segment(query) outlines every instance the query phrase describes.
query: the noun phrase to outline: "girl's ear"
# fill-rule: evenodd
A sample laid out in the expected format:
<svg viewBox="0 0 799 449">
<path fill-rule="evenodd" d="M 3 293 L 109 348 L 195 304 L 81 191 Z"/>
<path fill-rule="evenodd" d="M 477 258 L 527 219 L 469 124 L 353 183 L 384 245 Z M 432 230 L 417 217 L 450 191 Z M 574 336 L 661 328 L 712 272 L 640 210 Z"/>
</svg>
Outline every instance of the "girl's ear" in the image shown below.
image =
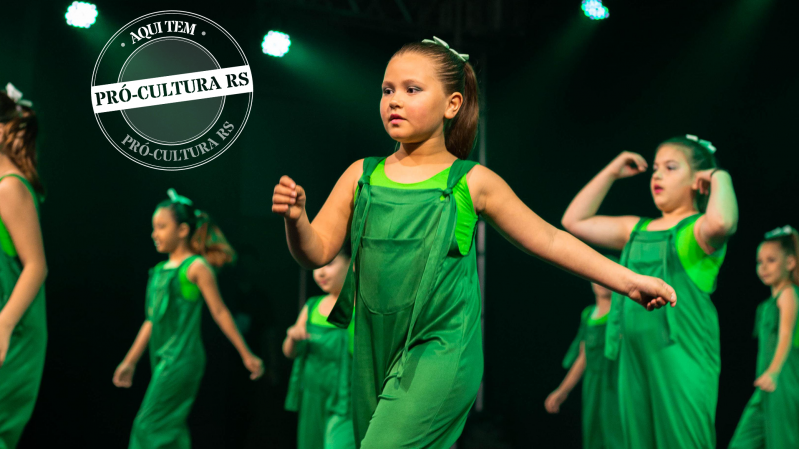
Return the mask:
<svg viewBox="0 0 799 449">
<path fill-rule="evenodd" d="M 463 103 L 463 96 L 460 92 L 455 92 L 449 96 L 447 107 L 444 116 L 447 119 L 453 119 L 457 114 L 459 110 Z"/>
<path fill-rule="evenodd" d="M 181 239 L 184 239 L 188 237 L 189 231 L 189 227 L 187 223 L 181 223 L 178 227 L 178 234 Z"/>
<path fill-rule="evenodd" d="M 787 271 L 792 272 L 796 269 L 797 263 L 797 257 L 793 255 L 791 255 L 786 257 L 786 265 Z"/>
</svg>

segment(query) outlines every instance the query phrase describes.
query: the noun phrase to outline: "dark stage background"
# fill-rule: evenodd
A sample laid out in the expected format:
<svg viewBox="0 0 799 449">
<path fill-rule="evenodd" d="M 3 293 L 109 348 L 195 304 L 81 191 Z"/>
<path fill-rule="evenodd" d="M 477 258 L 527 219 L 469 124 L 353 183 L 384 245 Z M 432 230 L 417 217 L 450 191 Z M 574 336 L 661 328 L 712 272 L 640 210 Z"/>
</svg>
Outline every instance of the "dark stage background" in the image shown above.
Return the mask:
<svg viewBox="0 0 799 449">
<path fill-rule="evenodd" d="M 411 21 L 404 19 L 395 1 L 359 1 L 361 14 L 347 13 L 347 1 L 266 1 L 212 2 L 175 1 L 98 2 L 99 21 L 88 31 L 67 26 L 63 17 L 69 2 L 4 2 L 0 18 L 0 85 L 11 81 L 33 102 L 40 119 L 40 170 L 49 192 L 41 214 L 50 274 L 46 284 L 50 338 L 40 399 L 19 449 L 56 447 L 125 448 L 132 422 L 149 380 L 149 366 L 143 358 L 131 390 L 115 389 L 110 378 L 141 326 L 147 269 L 163 258 L 152 248 L 150 215 L 172 186 L 212 214 L 240 253 L 239 265 L 220 274 L 220 288 L 251 346 L 266 362 L 267 373 L 261 381 L 251 382 L 235 351 L 206 313 L 203 331 L 208 357 L 206 375 L 190 421 L 195 448 L 289 448 L 294 444 L 296 417 L 282 409 L 290 363 L 280 353 L 282 338 L 297 314 L 299 291 L 318 292 L 309 275 L 304 278 L 286 248 L 282 219 L 270 214 L 271 192 L 280 175 L 289 174 L 308 190 L 310 216 L 317 212 L 339 175 L 356 159 L 369 155 L 388 155 L 394 148 L 378 120 L 379 89 L 386 62 L 403 43 L 438 36 L 470 56 L 483 82 L 487 165 L 507 180 L 524 202 L 545 219 L 557 225 L 569 201 L 591 177 L 622 150 L 638 151 L 651 161 L 658 141 L 689 132 L 714 142 L 722 165 L 732 172 L 742 216 L 713 297 L 720 314 L 723 364 L 717 419 L 719 448 L 726 446 L 753 387 L 756 347 L 751 335 L 756 304 L 770 294 L 754 274 L 755 249 L 763 232 L 786 223 L 799 226 L 796 196 L 796 106 L 798 102 L 796 4 L 787 0 L 678 0 L 670 2 L 607 0 L 611 18 L 594 23 L 581 14 L 580 1 L 405 1 Z M 144 168 L 122 157 L 106 140 L 95 121 L 89 99 L 91 73 L 102 46 L 119 27 L 144 13 L 176 8 L 200 14 L 222 25 L 241 44 L 253 70 L 255 95 L 250 120 L 234 146 L 213 162 L 185 172 L 165 172 Z M 523 254 L 492 229 L 487 232 L 485 320 L 485 408 L 470 418 L 459 448 L 580 447 L 580 393 L 575 390 L 557 417 L 545 414 L 543 400 L 565 375 L 559 364 L 578 326 L 580 310 L 593 301 L 589 284 Z M 645 175 L 616 184 L 600 213 L 656 215 Z M 281 60 L 263 54 L 259 45 L 270 28 L 289 33 L 293 42 L 289 53 Z"/>
</svg>

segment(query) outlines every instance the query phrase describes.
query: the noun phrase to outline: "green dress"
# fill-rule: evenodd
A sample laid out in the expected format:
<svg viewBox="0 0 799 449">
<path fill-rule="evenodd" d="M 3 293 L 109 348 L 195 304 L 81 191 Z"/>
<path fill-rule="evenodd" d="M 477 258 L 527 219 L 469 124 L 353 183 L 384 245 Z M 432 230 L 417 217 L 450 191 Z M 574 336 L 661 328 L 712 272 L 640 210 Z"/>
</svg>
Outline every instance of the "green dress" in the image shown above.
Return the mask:
<svg viewBox="0 0 799 449">
<path fill-rule="evenodd" d="M 580 344 L 584 342 L 586 365 L 582 380 L 582 425 L 584 449 L 620 449 L 624 447 L 622 429 L 620 420 L 618 398 L 618 363 L 605 357 L 605 342 L 607 314 L 597 318 L 591 317 L 596 306 L 592 305 L 583 310 L 578 333 L 563 361 L 563 367 L 569 370 L 579 355 Z"/>
<path fill-rule="evenodd" d="M 720 369 L 720 348 L 718 315 L 709 295 L 715 285 L 715 272 L 711 279 L 709 291 L 688 272 L 678 249 L 681 235 L 693 236 L 693 226 L 700 215 L 696 214 L 683 220 L 671 229 L 660 231 L 645 231 L 649 220 L 643 219 L 636 225 L 623 251 L 621 263 L 636 273 L 662 278 L 676 290 L 678 298 L 677 308 L 666 307 L 650 312 L 614 293 L 606 333 L 606 357 L 619 360 L 619 403 L 626 447 L 632 449 L 676 448 L 685 449 L 716 448 L 715 419 Z M 722 259 L 726 248 L 722 248 L 718 257 Z M 687 228 L 690 233 L 680 233 Z"/>
<path fill-rule="evenodd" d="M 355 337 L 352 394 L 356 443 L 363 448 L 450 448 L 461 433 L 469 411 L 476 397 L 483 371 L 480 292 L 474 245 L 469 245 L 466 256 L 462 252 L 455 233 L 459 212 L 453 191 L 475 163 L 457 159 L 446 172 L 446 182 L 434 187 L 422 183 L 416 188 L 405 188 L 392 182 L 385 186 L 371 183 L 381 175 L 374 171 L 382 159 L 366 158 L 359 185 L 351 232 L 353 261 L 342 292 L 328 320 L 342 327 L 349 323 L 355 306 Z"/>
<path fill-rule="evenodd" d="M 768 449 L 799 448 L 799 326 L 795 325 L 793 343 L 777 380 L 777 389 L 770 393 L 757 389 L 746 407 L 729 446 L 730 449 Z M 759 339 L 756 376 L 762 375 L 768 368 L 777 350 L 780 314 L 776 298 L 770 298 L 759 305 L 756 316 L 755 336 Z M 793 286 L 795 292 L 799 297 L 799 287 Z"/>
<path fill-rule="evenodd" d="M 177 267 L 165 268 L 166 262 L 161 262 L 151 270 L 147 289 L 146 318 L 153 324 L 149 345 L 152 377 L 139 411 L 134 421 L 129 445 L 129 449 L 186 449 L 191 447 L 190 433 L 186 421 L 196 396 L 204 372 L 206 357 L 201 338 L 201 315 L 203 299 L 198 288 L 187 279 L 188 267 L 201 256 L 195 255 L 187 258 Z"/>
<path fill-rule="evenodd" d="M 322 316 L 318 308 L 324 296 L 318 296 L 307 300 L 308 319 L 306 326 L 310 338 L 297 344 L 297 356 L 294 362 L 285 406 L 287 410 L 299 412 L 298 427 L 298 449 L 346 449 L 355 448 L 355 443 L 350 403 L 352 368 L 352 358 L 350 350 L 351 332 L 346 329 L 340 329 L 327 321 L 326 317 Z"/>
<path fill-rule="evenodd" d="M 0 369 L 0 449 L 10 449 L 15 448 L 25 426 L 32 415 L 40 386 L 44 366 L 47 338 L 45 299 L 45 288 L 43 284 L 36 296 L 12 332 L 9 347 L 4 364 Z M 0 221 L 0 292 L 0 310 L 5 306 L 21 274 L 22 266 L 12 241 L 4 224 Z M 20 176 L 13 174 L 0 177 L 0 180 L 10 176 L 20 179 L 30 191 L 38 212 L 39 199 L 29 182 Z"/>
</svg>

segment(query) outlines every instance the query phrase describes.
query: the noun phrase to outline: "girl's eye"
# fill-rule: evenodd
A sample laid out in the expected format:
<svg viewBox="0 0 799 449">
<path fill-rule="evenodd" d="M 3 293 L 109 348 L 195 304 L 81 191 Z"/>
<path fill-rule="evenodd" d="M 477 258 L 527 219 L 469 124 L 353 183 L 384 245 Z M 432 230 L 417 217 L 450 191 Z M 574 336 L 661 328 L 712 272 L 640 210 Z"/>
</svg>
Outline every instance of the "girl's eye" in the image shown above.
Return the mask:
<svg viewBox="0 0 799 449">
<path fill-rule="evenodd" d="M 410 93 L 415 93 L 420 91 L 422 90 L 416 87 L 409 87 L 407 91 Z"/>
<path fill-rule="evenodd" d="M 387 88 L 383 88 L 382 91 L 383 95 L 387 95 L 391 93 L 391 89 Z"/>
</svg>

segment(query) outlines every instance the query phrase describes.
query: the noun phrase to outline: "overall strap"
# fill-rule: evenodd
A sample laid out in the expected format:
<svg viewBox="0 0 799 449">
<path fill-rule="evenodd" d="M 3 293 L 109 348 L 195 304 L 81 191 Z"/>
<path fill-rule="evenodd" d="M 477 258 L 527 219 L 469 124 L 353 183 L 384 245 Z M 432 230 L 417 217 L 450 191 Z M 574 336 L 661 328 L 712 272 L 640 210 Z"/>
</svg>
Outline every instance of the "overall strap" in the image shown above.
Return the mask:
<svg viewBox="0 0 799 449">
<path fill-rule="evenodd" d="M 354 271 L 366 219 L 371 203 L 371 176 L 377 166 L 384 158 L 376 157 L 364 158 L 363 165 L 363 173 L 358 182 L 358 192 L 352 219 L 350 236 L 351 244 L 351 260 L 343 286 L 337 301 L 328 317 L 329 322 L 341 328 L 346 328 L 352 319 L 353 313 L 354 296 L 357 290 L 357 276 Z"/>
<path fill-rule="evenodd" d="M 446 189 L 443 190 L 441 199 L 445 204 L 442 209 L 436 229 L 436 233 L 431 250 L 425 263 L 423 273 L 414 303 L 406 340 L 396 373 L 388 376 L 386 380 L 395 377 L 398 381 L 403 377 L 405 363 L 407 359 L 415 325 L 433 289 L 444 259 L 448 253 L 450 244 L 454 236 L 457 219 L 457 206 L 452 194 L 453 188 L 468 171 L 478 163 L 458 159 L 451 166 Z"/>
<path fill-rule="evenodd" d="M 613 292 L 611 303 L 611 308 L 608 314 L 605 342 L 605 356 L 612 360 L 616 360 L 619 352 L 622 338 L 622 327 L 623 309 L 627 301 L 623 295 Z M 627 243 L 622 251 L 620 263 L 624 268 L 628 266 L 630 247 L 637 234 L 643 230 L 644 226 L 650 222 L 651 220 L 642 216 L 634 226 Z"/>
</svg>

